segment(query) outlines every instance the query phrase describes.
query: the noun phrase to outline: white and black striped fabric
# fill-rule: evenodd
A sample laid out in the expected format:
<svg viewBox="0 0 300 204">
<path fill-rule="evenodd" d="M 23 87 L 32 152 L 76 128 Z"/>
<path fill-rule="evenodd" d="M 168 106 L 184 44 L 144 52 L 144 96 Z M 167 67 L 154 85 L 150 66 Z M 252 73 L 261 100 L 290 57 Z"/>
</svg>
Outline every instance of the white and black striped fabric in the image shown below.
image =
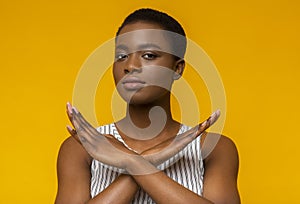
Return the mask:
<svg viewBox="0 0 300 204">
<path fill-rule="evenodd" d="M 200 149 L 200 137 L 199 137 L 185 147 L 183 151 L 180 152 L 165 162 L 158 166 L 158 168 L 164 171 L 166 175 L 175 181 L 197 194 L 202 196 L 203 188 L 203 179 L 204 171 L 203 162 Z M 102 191 L 107 187 L 119 176 L 122 171 L 115 168 L 111 168 L 104 164 L 96 160 L 93 160 L 91 166 L 91 196 L 93 197 Z M 107 125 L 97 128 L 98 131 L 103 134 L 110 134 L 112 135 L 126 146 L 129 148 L 124 141 L 118 132 L 113 122 L 112 124 Z M 151 204 L 155 203 L 147 193 L 140 189 L 136 194 L 132 202 L 134 204 Z M 181 134 L 191 128 L 183 124 L 177 134 Z"/>
</svg>

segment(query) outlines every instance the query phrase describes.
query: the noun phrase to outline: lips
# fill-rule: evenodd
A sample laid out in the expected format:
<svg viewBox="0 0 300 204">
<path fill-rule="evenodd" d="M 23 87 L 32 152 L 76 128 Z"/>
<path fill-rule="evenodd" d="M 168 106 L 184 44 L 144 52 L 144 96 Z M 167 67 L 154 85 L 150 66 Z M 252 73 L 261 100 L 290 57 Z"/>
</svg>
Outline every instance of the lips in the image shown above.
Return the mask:
<svg viewBox="0 0 300 204">
<path fill-rule="evenodd" d="M 129 76 L 131 77 L 126 77 L 126 78 L 122 80 L 122 83 L 123 87 L 127 90 L 137 90 L 142 88 L 145 87 L 146 83 L 146 82 L 141 80 L 137 77 Z"/>
</svg>

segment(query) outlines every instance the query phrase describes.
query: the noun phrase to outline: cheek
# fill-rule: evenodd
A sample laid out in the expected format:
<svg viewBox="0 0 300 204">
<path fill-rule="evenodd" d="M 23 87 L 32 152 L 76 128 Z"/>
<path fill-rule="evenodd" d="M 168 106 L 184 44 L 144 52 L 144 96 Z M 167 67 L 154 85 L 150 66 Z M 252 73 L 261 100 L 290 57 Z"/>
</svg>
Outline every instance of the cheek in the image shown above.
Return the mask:
<svg viewBox="0 0 300 204">
<path fill-rule="evenodd" d="M 173 80 L 174 71 L 168 68 L 156 67 L 157 68 L 152 67 L 148 69 L 145 69 L 144 72 L 145 76 L 147 76 L 147 81 L 149 85 L 151 85 L 160 87 L 170 90 Z"/>
<path fill-rule="evenodd" d="M 121 80 L 123 76 L 121 71 L 119 67 L 118 69 L 118 66 L 113 65 L 113 69 L 112 70 L 113 76 L 115 83 L 116 86 L 117 84 L 120 80 Z"/>
</svg>

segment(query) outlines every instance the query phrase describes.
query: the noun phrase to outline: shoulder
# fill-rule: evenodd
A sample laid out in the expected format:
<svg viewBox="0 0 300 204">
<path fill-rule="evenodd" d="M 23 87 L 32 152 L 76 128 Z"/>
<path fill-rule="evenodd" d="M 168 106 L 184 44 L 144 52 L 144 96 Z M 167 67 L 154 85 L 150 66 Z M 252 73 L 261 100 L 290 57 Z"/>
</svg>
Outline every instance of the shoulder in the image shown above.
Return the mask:
<svg viewBox="0 0 300 204">
<path fill-rule="evenodd" d="M 68 158 L 77 160 L 81 160 L 86 162 L 89 163 L 91 162 L 91 158 L 82 145 L 77 140 L 72 137 L 68 137 L 62 144 L 59 151 L 59 155 L 58 159 L 68 159 Z"/>
<path fill-rule="evenodd" d="M 201 144 L 203 159 L 207 162 L 211 160 L 212 159 L 216 159 L 216 157 L 227 157 L 228 159 L 232 158 L 230 159 L 238 160 L 238 152 L 235 143 L 229 137 L 216 133 L 211 133 L 205 132 L 202 137 L 201 140 Z"/>
<path fill-rule="evenodd" d="M 57 166 L 58 174 L 64 173 L 75 169 L 82 171 L 86 171 L 89 170 L 92 161 L 92 157 L 88 154 L 82 145 L 75 139 L 71 136 L 66 139 L 62 144 L 59 151 L 57 162 Z"/>
<path fill-rule="evenodd" d="M 239 193 L 237 187 L 237 182 L 239 163 L 238 152 L 235 143 L 229 138 L 223 135 L 218 134 L 214 133 L 206 133 L 202 139 L 202 152 L 203 150 L 205 155 L 203 158 L 205 170 L 204 177 L 204 191 L 203 195 L 208 199 L 216 203 L 240 203 Z M 218 191 L 218 194 L 214 193 Z"/>
<path fill-rule="evenodd" d="M 72 203 L 83 203 L 90 198 L 90 194 L 89 190 L 90 180 L 90 166 L 92 159 L 82 146 L 77 140 L 72 137 L 68 137 L 62 144 L 60 148 L 57 163 L 58 189 L 55 204 L 65 203 L 63 204 Z"/>
</svg>

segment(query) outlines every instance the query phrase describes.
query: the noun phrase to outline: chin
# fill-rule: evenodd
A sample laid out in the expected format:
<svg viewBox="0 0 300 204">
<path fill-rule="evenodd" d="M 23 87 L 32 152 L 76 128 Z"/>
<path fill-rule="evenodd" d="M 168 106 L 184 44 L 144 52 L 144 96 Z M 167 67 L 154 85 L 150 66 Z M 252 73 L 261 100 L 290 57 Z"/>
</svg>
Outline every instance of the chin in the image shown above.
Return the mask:
<svg viewBox="0 0 300 204">
<path fill-rule="evenodd" d="M 122 90 L 123 91 L 119 90 L 118 91 L 120 95 L 127 104 L 134 105 L 141 105 L 159 104 L 164 101 L 165 101 L 165 99 L 170 97 L 170 93 L 166 90 L 161 88 L 155 87 L 148 87 L 139 90 L 133 93 Z"/>
<path fill-rule="evenodd" d="M 156 100 L 143 96 L 133 96 L 130 98 L 123 98 L 127 104 L 132 105 L 145 105 L 153 103 Z"/>
</svg>

